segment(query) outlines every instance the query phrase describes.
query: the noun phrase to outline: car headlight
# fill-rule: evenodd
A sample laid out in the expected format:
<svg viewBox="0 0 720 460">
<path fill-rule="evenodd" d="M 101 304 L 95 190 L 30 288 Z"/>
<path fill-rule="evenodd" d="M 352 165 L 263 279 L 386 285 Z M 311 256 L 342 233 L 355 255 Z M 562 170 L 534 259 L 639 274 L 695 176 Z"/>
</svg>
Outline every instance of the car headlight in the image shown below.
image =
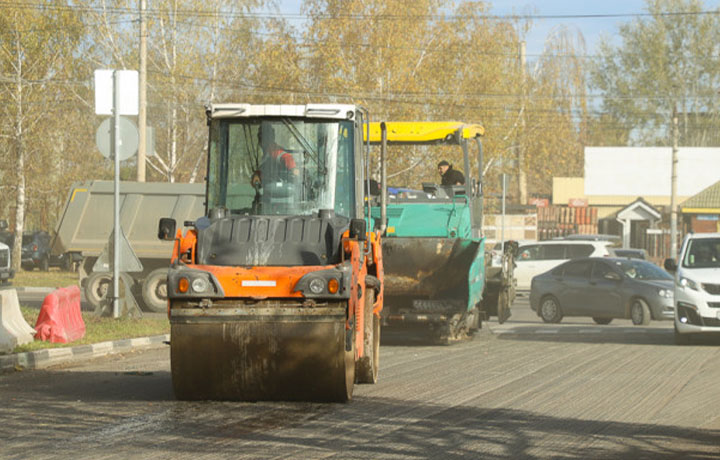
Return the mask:
<svg viewBox="0 0 720 460">
<path fill-rule="evenodd" d="M 679 285 L 683 287 L 687 287 L 694 290 L 699 290 L 698 284 L 694 281 L 688 278 L 682 277 L 681 277 L 678 282 Z"/>
<path fill-rule="evenodd" d="M 209 284 L 208 280 L 203 277 L 199 277 L 192 280 L 191 287 L 193 292 L 198 293 L 206 292 L 208 290 Z"/>
<path fill-rule="evenodd" d="M 660 297 L 669 298 L 673 298 L 674 294 L 672 290 L 664 289 L 659 289 L 658 294 Z"/>
</svg>

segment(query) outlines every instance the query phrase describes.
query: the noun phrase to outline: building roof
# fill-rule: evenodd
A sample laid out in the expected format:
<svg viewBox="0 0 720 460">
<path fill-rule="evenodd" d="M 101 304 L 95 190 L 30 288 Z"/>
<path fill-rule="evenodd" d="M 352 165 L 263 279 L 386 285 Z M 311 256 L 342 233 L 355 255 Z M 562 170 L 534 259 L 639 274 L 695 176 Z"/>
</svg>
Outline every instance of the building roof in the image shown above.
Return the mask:
<svg viewBox="0 0 720 460">
<path fill-rule="evenodd" d="M 680 210 L 684 213 L 720 213 L 720 180 L 680 204 Z"/>
</svg>

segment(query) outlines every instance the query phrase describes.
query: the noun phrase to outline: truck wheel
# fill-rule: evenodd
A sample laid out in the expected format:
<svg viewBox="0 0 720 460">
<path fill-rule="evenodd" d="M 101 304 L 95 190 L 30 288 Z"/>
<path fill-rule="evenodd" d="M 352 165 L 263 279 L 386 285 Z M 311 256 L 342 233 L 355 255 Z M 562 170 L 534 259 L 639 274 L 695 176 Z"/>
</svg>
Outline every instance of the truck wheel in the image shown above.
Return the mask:
<svg viewBox="0 0 720 460">
<path fill-rule="evenodd" d="M 40 270 L 45 272 L 49 271 L 49 259 L 50 258 L 46 257 L 42 259 L 41 259 L 39 263 L 39 268 Z"/>
<path fill-rule="evenodd" d="M 563 315 L 559 304 L 557 300 L 552 296 L 547 296 L 541 300 L 540 304 L 539 311 L 540 316 L 545 323 L 559 323 L 562 319 Z"/>
<path fill-rule="evenodd" d="M 111 293 L 112 287 L 112 276 L 110 273 L 96 272 L 91 274 L 85 281 L 85 297 L 88 303 L 90 303 L 94 309 L 98 309 L 104 302 Z"/>
<path fill-rule="evenodd" d="M 167 311 L 167 279 L 168 269 L 164 268 L 153 270 L 145 279 L 142 285 L 142 297 L 146 307 L 153 312 L 158 312 L 162 313 Z"/>
<path fill-rule="evenodd" d="M 356 364 L 355 378 L 358 383 L 368 383 L 373 384 L 377 382 L 379 367 L 380 327 L 380 322 L 379 317 L 373 314 L 373 308 L 375 301 L 375 291 L 372 289 L 367 289 L 366 294 L 366 299 L 364 311 L 364 356 L 359 359 Z"/>
<path fill-rule="evenodd" d="M 644 326 L 649 324 L 651 319 L 651 314 L 648 305 L 641 299 L 637 299 L 632 303 L 630 314 L 632 321 L 634 325 L 642 325 Z"/>
</svg>

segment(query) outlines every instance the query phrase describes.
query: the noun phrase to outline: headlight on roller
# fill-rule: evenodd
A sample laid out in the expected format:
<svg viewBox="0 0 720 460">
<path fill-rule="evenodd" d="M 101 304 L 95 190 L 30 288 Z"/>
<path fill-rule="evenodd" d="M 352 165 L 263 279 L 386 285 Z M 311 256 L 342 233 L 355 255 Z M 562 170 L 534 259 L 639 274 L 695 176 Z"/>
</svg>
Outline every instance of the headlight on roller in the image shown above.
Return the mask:
<svg viewBox="0 0 720 460">
<path fill-rule="evenodd" d="M 193 280 L 191 284 L 192 290 L 193 292 L 198 293 L 202 293 L 207 291 L 209 287 L 209 283 L 208 280 L 202 277 L 198 277 Z"/>
<path fill-rule="evenodd" d="M 321 294 L 324 290 L 325 284 L 322 278 L 315 278 L 310 281 L 309 286 L 310 291 L 315 294 Z"/>
</svg>

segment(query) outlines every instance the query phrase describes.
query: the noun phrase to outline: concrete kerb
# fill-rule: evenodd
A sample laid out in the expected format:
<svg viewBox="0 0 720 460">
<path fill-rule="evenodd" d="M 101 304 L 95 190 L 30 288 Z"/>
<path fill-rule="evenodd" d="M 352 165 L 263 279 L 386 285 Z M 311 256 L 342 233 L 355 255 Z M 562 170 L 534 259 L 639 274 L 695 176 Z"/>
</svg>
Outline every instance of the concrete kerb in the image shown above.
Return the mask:
<svg viewBox="0 0 720 460">
<path fill-rule="evenodd" d="M 164 345 L 171 339 L 169 334 L 155 336 L 116 340 L 72 347 L 54 348 L 0 356 L 0 373 L 14 370 L 35 369 L 42 369 L 50 366 L 87 360 L 111 354 L 126 352 L 141 349 L 156 348 Z"/>
</svg>

